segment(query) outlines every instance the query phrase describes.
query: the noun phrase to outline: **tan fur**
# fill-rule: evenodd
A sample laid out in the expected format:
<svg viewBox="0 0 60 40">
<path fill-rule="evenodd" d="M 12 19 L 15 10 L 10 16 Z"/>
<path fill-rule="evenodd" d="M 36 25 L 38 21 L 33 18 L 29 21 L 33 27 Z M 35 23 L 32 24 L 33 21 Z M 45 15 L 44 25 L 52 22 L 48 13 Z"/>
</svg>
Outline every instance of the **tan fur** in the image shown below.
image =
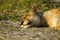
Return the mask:
<svg viewBox="0 0 60 40">
<path fill-rule="evenodd" d="M 44 14 L 45 19 L 47 20 L 47 25 L 48 23 L 49 27 L 55 28 L 59 30 L 60 30 L 60 8 L 55 8 L 57 9 L 52 9 L 48 11 L 47 10 Z"/>
</svg>

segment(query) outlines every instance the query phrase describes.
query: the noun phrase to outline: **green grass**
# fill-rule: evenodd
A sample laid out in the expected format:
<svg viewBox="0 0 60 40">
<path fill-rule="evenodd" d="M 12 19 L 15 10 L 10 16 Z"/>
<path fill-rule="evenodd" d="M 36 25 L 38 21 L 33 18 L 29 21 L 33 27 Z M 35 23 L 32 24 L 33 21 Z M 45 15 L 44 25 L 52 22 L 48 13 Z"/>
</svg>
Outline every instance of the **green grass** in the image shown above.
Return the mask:
<svg viewBox="0 0 60 40">
<path fill-rule="evenodd" d="M 39 11 L 45 11 L 51 9 L 51 8 L 60 7 L 59 3 L 60 5 L 60 3 L 54 2 L 50 0 L 0 0 L 0 20 L 20 20 L 22 18 L 20 18 L 23 14 L 28 12 L 30 8 L 31 9 L 32 7 L 36 7 Z"/>
</svg>

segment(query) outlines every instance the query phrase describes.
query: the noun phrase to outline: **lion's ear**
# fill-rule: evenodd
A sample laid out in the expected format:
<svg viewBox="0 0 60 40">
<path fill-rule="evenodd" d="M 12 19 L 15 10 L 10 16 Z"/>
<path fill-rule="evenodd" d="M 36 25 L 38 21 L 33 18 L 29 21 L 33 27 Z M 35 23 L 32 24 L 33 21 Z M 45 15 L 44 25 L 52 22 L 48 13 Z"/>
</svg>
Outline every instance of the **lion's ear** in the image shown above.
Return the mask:
<svg viewBox="0 0 60 40">
<path fill-rule="evenodd" d="M 35 12 L 34 11 L 36 10 L 32 9 L 29 11 L 30 16 L 31 15 L 34 15 Z"/>
</svg>

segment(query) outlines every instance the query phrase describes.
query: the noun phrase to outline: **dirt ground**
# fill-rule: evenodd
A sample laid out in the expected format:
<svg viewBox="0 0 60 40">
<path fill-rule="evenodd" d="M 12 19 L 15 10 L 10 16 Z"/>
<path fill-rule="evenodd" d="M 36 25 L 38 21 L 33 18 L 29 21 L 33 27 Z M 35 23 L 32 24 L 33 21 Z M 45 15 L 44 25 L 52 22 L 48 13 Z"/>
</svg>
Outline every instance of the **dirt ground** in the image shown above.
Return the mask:
<svg viewBox="0 0 60 40">
<path fill-rule="evenodd" d="M 60 31 L 58 30 L 52 29 L 54 28 L 50 28 L 46 27 L 48 28 L 42 28 L 44 27 L 40 28 L 42 27 L 38 28 L 34 27 L 25 29 L 20 27 L 20 26 L 19 22 L 12 22 L 6 21 L 8 22 L 2 21 L 0 23 L 0 40 L 60 40 Z"/>
</svg>

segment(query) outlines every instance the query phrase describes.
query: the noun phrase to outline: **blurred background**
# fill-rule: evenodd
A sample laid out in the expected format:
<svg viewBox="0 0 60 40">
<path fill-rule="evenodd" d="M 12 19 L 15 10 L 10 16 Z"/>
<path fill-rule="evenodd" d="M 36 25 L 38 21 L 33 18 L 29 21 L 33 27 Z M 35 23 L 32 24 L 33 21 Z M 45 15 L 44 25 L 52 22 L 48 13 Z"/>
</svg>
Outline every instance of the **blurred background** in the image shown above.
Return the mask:
<svg viewBox="0 0 60 40">
<path fill-rule="evenodd" d="M 16 21 L 20 21 L 20 18 L 23 14 L 28 12 L 32 7 L 35 7 L 39 10 L 37 11 L 42 11 L 42 12 L 50 9 L 60 7 L 60 0 L 0 0 L 0 21 L 3 20 L 7 20 Z"/>
</svg>

